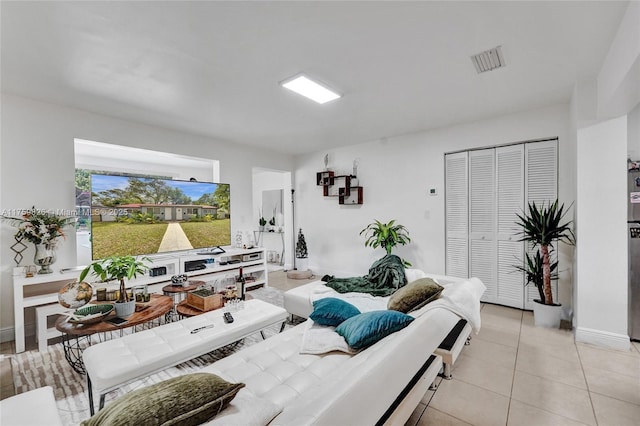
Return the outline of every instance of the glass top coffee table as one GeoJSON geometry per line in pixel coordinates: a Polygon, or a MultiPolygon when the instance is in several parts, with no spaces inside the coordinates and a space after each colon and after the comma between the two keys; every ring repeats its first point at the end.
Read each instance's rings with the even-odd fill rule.
{"type": "Polygon", "coordinates": [[[64,316],[59,317],[55,325],[57,330],[62,333],[62,341],[65,358],[76,372],[82,374],[86,372],[82,358],[82,353],[84,349],[92,344],[94,339],[100,342],[111,339],[111,332],[118,332],[116,337],[121,337],[125,329],[131,328],[134,333],[137,326],[149,327],[157,320],[159,326],[163,317],[173,309],[173,299],[168,296],[153,294],[150,300],[144,309],[134,312],[122,325],[114,325],[104,320],[115,317],[115,312],[111,313],[99,322],[91,324],[68,323],[68,318],[64,316]]]}

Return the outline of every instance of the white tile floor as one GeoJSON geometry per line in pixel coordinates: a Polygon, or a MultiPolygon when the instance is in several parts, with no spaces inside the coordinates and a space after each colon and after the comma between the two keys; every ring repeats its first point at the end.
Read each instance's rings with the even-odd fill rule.
{"type": "Polygon", "coordinates": [[[582,344],[576,344],[571,331],[546,329],[534,326],[532,313],[494,305],[482,305],[482,329],[463,350],[454,367],[452,380],[438,379],[438,389],[427,393],[409,420],[406,426],[445,425],[525,425],[532,426],[555,425],[588,425],[609,426],[640,425],[640,343],[633,342],[631,351],[618,351],[582,344]]]}

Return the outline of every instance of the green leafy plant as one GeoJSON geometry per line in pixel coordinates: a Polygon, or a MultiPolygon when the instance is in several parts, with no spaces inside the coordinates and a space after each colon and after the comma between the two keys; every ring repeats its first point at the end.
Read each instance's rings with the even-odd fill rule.
{"type": "Polygon", "coordinates": [[[265,219],[261,209],[258,209],[259,215],[259,225],[264,227],[267,223],[267,220],[265,219]]]}
{"type": "MultiPolygon", "coordinates": [[[[542,275],[542,287],[541,304],[554,305],[551,288],[552,272],[558,267],[553,268],[550,259],[550,252],[555,248],[555,244],[561,241],[571,245],[575,245],[575,237],[571,228],[572,220],[562,223],[567,213],[563,204],[559,205],[557,199],[553,202],[538,206],[533,202],[528,204],[528,210],[522,214],[516,214],[519,219],[516,223],[522,230],[517,234],[521,236],[520,241],[530,242],[540,251],[536,257],[541,257],[542,275]]],[[[536,258],[532,259],[529,257],[527,264],[528,269],[530,261],[535,266],[536,258]]]]}
{"type": "MultiPolygon", "coordinates": [[[[379,247],[384,248],[387,254],[391,254],[394,247],[398,245],[405,245],[411,241],[408,230],[403,225],[397,224],[392,220],[387,223],[383,223],[377,220],[376,220],[360,231],[360,235],[364,234],[367,238],[365,242],[365,246],[369,246],[375,249],[379,247]]],[[[412,265],[405,260],[402,261],[408,266],[412,265]]]]}
{"type": "MultiPolygon", "coordinates": [[[[537,250],[533,256],[526,252],[525,265],[513,265],[518,270],[524,272],[526,281],[525,285],[534,284],[539,293],[540,301],[545,300],[544,289],[543,260],[539,250],[537,250]]],[[[558,261],[552,261],[550,265],[551,280],[558,280],[558,275],[557,271],[558,261]]]]}
{"type": "Polygon", "coordinates": [[[86,267],[80,274],[79,281],[83,281],[90,272],[105,282],[113,280],[119,280],[120,288],[118,302],[128,302],[129,300],[125,285],[125,279],[132,279],[146,272],[150,267],[146,264],[151,260],[145,256],[139,259],[132,256],[112,256],[101,260],[94,262],[86,267]]]}
{"type": "Polygon", "coordinates": [[[22,217],[15,217],[0,215],[1,219],[9,221],[18,228],[15,238],[20,239],[24,239],[34,244],[49,244],[54,246],[60,237],[65,238],[63,228],[75,223],[75,217],[63,217],[56,215],[53,211],[49,210],[37,209],[34,207],[28,210],[21,211],[22,217]]]}

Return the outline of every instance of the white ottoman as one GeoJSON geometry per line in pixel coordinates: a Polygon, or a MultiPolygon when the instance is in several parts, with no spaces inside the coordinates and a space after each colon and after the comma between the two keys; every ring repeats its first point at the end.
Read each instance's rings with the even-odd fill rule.
{"type": "Polygon", "coordinates": [[[48,425],[55,426],[63,424],[58,412],[54,396],[53,389],[50,385],[25,392],[0,401],[0,424],[10,426],[39,426],[48,425]]]}

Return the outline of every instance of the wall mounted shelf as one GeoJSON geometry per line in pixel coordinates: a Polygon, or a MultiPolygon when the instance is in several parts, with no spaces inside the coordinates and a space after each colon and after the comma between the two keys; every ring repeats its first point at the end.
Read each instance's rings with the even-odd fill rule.
{"type": "Polygon", "coordinates": [[[352,175],[337,175],[332,171],[326,171],[318,172],[316,175],[316,182],[317,186],[322,186],[323,190],[323,196],[328,197],[338,197],[338,203],[341,205],[359,205],[363,204],[363,186],[352,185],[356,179],[356,176],[352,175]]]}

